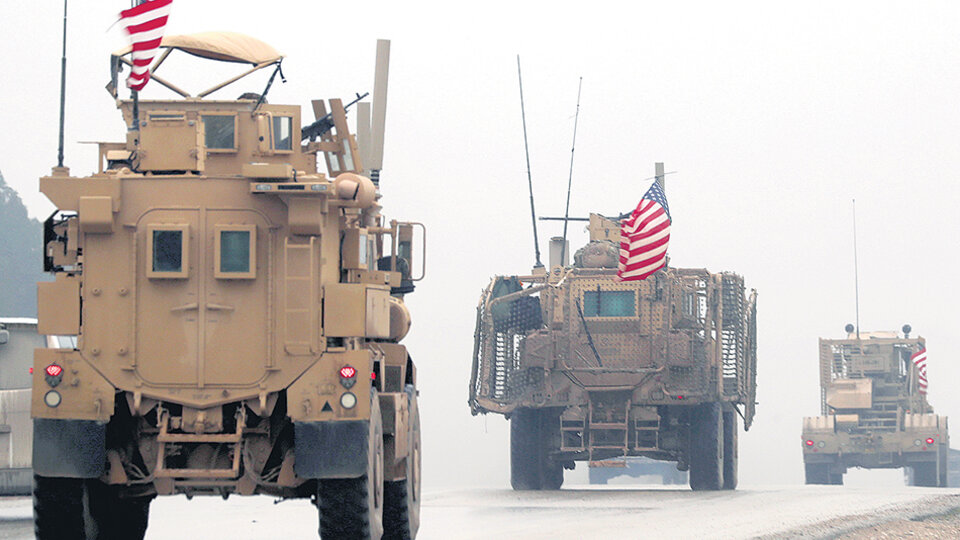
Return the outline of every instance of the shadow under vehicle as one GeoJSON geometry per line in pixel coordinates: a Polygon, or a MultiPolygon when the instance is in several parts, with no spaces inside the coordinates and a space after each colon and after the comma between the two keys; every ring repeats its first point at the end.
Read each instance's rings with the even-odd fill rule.
{"type": "Polygon", "coordinates": [[[895,332],[856,332],[854,325],[846,325],[847,339],[819,339],[819,357],[821,400],[821,416],[804,417],[801,438],[806,484],[842,484],[845,473],[850,466],[871,469],[908,468],[907,480],[912,486],[947,487],[949,443],[948,418],[934,413],[918,381],[919,372],[911,357],[926,348],[923,337],[910,338],[910,325],[904,325],[902,336],[895,332]]]}
{"type": "MultiPolygon", "coordinates": [[[[88,177],[73,177],[65,166],[40,179],[40,189],[60,210],[45,223],[45,265],[56,281],[39,284],[39,330],[42,334],[79,336],[76,348],[37,350],[34,357],[32,414],[34,418],[35,521],[38,538],[131,538],[144,537],[151,500],[158,495],[266,495],[310,499],[317,505],[322,538],[414,538],[420,519],[420,438],[415,365],[401,341],[411,326],[403,299],[420,277],[411,275],[417,224],[384,218],[377,181],[381,167],[389,41],[378,41],[373,105],[358,103],[358,140],[349,132],[342,100],[313,101],[316,122],[302,127],[300,106],[267,103],[266,96],[284,58],[268,44],[242,34],[217,32],[164,37],[151,80],[181,95],[173,100],[118,99],[117,104],[129,129],[123,142],[99,144],[100,170],[88,177]],[[193,95],[155,73],[171,52],[250,67],[247,72],[193,95]],[[209,95],[262,69],[274,70],[265,90],[235,99],[210,99],[209,95]]],[[[111,57],[113,89],[120,65],[129,65],[127,48],[111,57]]]]}
{"type": "Polygon", "coordinates": [[[588,228],[591,242],[577,252],[573,266],[562,260],[566,245],[558,238],[551,246],[550,267],[524,276],[496,276],[482,293],[478,307],[469,402],[473,414],[492,413],[507,415],[511,425],[511,484],[517,490],[559,489],[563,481],[563,468],[572,469],[575,461],[587,461],[591,467],[624,466],[631,455],[677,463],[679,470],[689,470],[689,485],[696,490],[734,489],[737,483],[739,416],[748,429],[754,417],[756,384],[756,292],[746,293],[742,277],[735,274],[666,267],[642,281],[616,281],[620,225],[618,220],[591,213],[588,228]]]}

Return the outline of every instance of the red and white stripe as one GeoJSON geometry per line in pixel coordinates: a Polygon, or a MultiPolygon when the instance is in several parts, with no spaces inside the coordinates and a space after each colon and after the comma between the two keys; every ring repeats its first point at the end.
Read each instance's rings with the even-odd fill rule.
{"type": "Polygon", "coordinates": [[[927,356],[925,347],[912,355],[911,359],[913,363],[917,368],[918,374],[917,381],[918,379],[918,389],[921,394],[926,394],[928,383],[926,369],[926,364],[927,356]]]}
{"type": "Polygon", "coordinates": [[[127,86],[132,89],[138,91],[142,90],[150,78],[150,66],[159,49],[170,10],[172,0],[149,0],[135,7],[121,12],[121,19],[131,40],[132,46],[132,70],[126,81],[127,86]]]}
{"type": "Polygon", "coordinates": [[[642,280],[665,266],[667,248],[670,237],[671,220],[664,208],[656,201],[644,198],[640,202],[629,218],[623,222],[621,229],[620,257],[617,276],[621,281],[642,280]]]}

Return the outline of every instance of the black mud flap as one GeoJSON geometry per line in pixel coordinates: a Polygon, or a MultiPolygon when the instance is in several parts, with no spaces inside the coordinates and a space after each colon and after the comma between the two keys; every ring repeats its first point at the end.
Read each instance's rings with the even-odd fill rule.
{"type": "Polygon", "coordinates": [[[365,420],[355,421],[321,422],[295,422],[295,472],[298,477],[312,479],[341,478],[353,478],[361,476],[366,473],[368,460],[367,451],[369,427],[369,421],[365,420]]]}
{"type": "Polygon", "coordinates": [[[47,477],[86,478],[98,478],[105,473],[106,451],[105,444],[106,424],[90,420],[71,420],[36,418],[34,422],[33,454],[32,463],[35,474],[47,477]]]}

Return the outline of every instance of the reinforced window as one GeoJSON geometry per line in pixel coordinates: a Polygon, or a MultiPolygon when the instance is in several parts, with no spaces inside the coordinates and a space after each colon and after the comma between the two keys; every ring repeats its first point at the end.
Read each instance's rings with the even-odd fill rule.
{"type": "Polygon", "coordinates": [[[205,148],[210,151],[237,151],[237,145],[236,143],[237,119],[236,115],[230,114],[223,114],[221,115],[203,115],[202,118],[204,129],[204,140],[205,148]]]}
{"type": "Polygon", "coordinates": [[[286,116],[274,116],[272,119],[272,136],[274,150],[284,150],[288,151],[292,150],[292,117],[286,116]]]}
{"type": "Polygon", "coordinates": [[[152,224],[147,226],[147,239],[146,274],[148,278],[184,279],[188,277],[188,250],[189,226],[185,224],[152,224]]]}
{"type": "Polygon", "coordinates": [[[256,275],[256,225],[218,225],[215,229],[215,277],[219,279],[254,279],[256,275]]]}
{"type": "Polygon", "coordinates": [[[624,290],[606,291],[598,289],[593,291],[584,291],[584,299],[583,312],[585,317],[632,317],[636,315],[636,292],[631,290],[624,290]]]}

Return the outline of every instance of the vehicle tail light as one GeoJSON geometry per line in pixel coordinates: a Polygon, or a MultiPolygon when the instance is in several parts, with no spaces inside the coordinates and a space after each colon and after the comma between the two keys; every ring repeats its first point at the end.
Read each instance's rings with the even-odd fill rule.
{"type": "Polygon", "coordinates": [[[814,441],[809,439],[805,441],[805,445],[809,447],[815,446],[814,445],[814,441]]]}
{"type": "Polygon", "coordinates": [[[340,381],[342,386],[349,389],[356,383],[356,376],[357,372],[355,368],[349,365],[344,365],[346,366],[341,367],[339,371],[340,381]]]}
{"type": "Polygon", "coordinates": [[[52,387],[58,386],[62,380],[63,372],[63,368],[56,364],[51,364],[46,367],[44,371],[44,378],[48,385],[52,387]]]}
{"type": "Polygon", "coordinates": [[[934,438],[931,437],[926,439],[926,444],[931,445],[935,443],[935,442],[934,438]]]}

